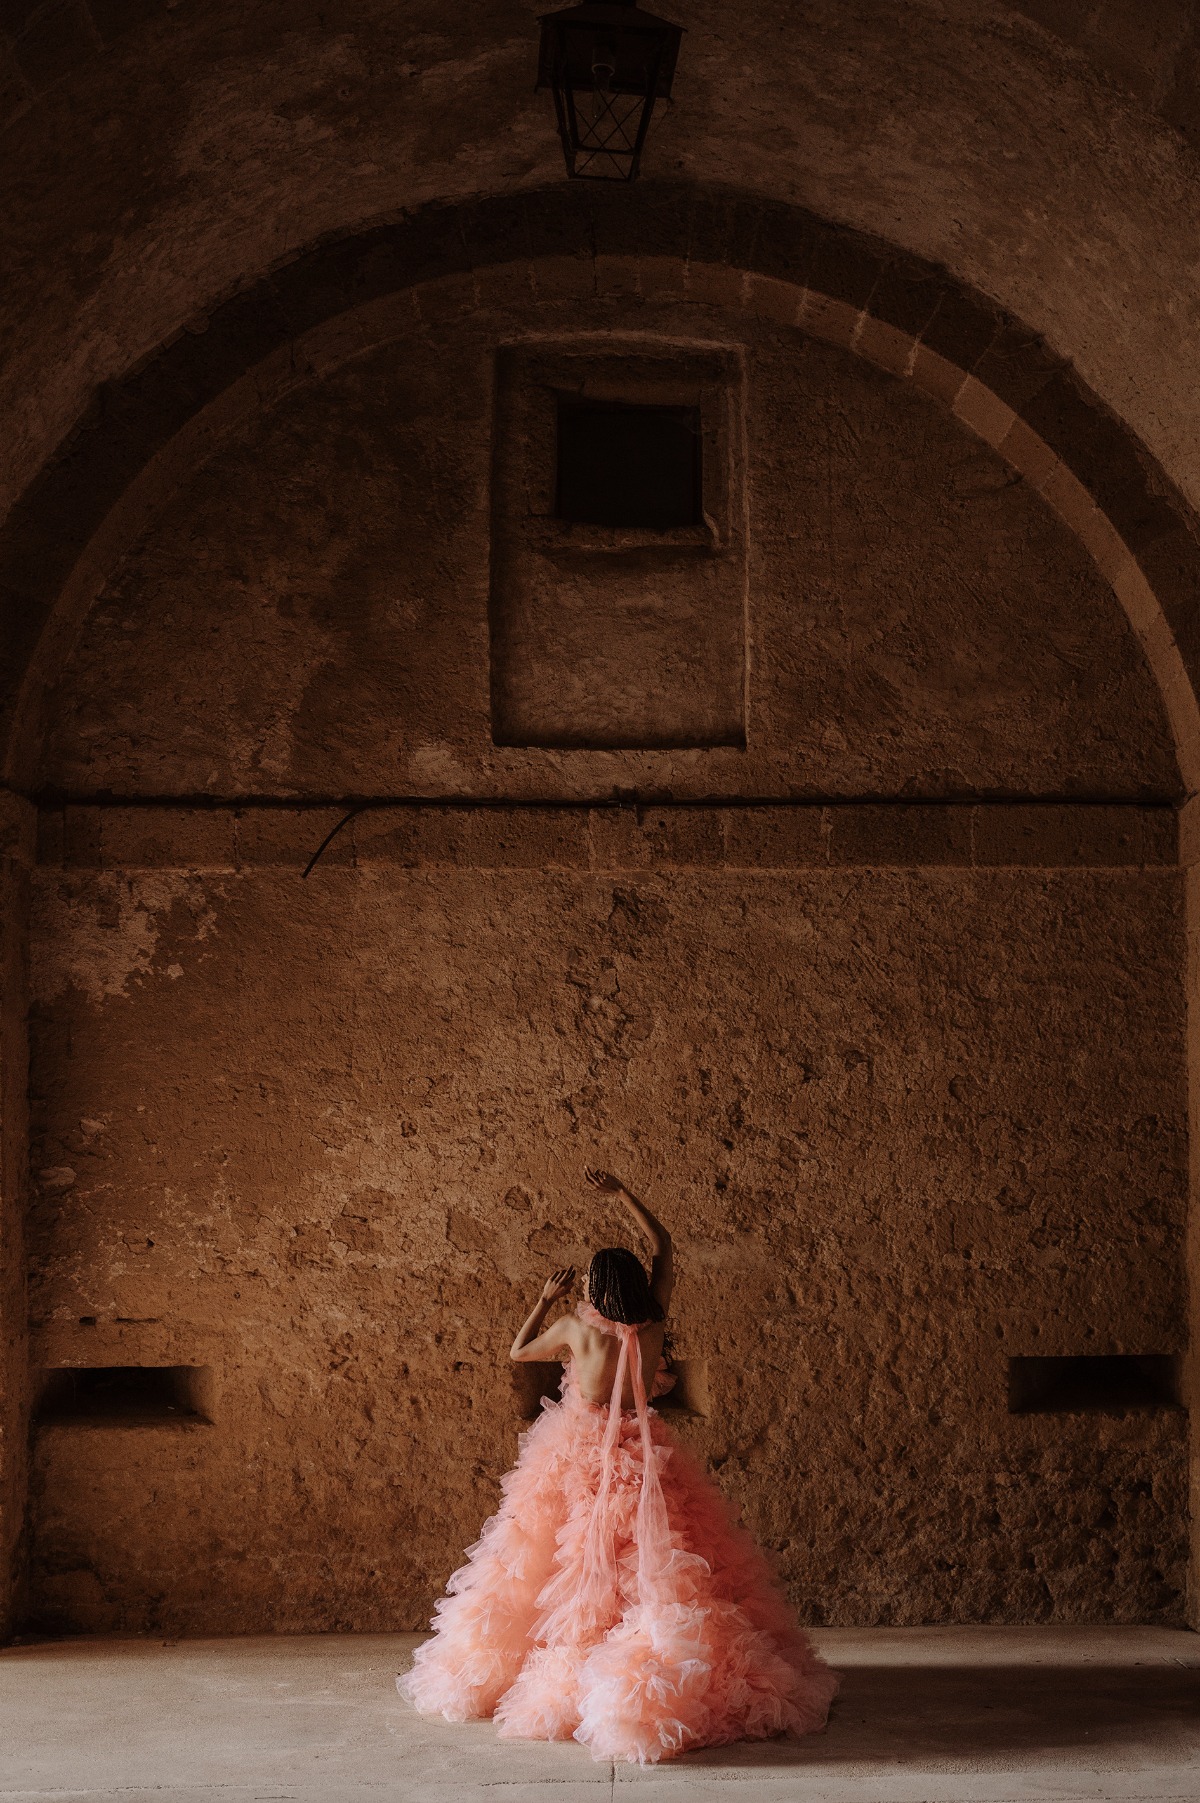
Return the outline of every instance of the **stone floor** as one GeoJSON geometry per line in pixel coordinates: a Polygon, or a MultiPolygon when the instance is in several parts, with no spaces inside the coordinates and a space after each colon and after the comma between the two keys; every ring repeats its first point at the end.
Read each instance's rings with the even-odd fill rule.
{"type": "Polygon", "coordinates": [[[1200,1800],[1200,1635],[1143,1628],[828,1630],[817,1636],[824,1655],[843,1673],[843,1691],[826,1734],[796,1744],[784,1741],[695,1753],[655,1770],[595,1763],[581,1746],[499,1742],[486,1722],[459,1727],[419,1718],[396,1696],[394,1674],[407,1665],[416,1637],[375,1635],[182,1641],[82,1640],[14,1646],[0,1651],[0,1803],[82,1798],[139,1803],[383,1803],[616,1803],[877,1803],[1184,1803],[1200,1800]]]}

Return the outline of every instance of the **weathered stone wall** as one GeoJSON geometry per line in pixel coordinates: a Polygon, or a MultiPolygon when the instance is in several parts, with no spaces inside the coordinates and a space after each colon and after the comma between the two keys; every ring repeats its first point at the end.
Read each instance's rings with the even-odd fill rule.
{"type": "MultiPolygon", "coordinates": [[[[648,178],[580,256],[579,218],[554,205],[561,169],[547,96],[532,93],[534,10],[503,0],[457,6],[348,0],[333,13],[300,0],[174,6],[167,0],[12,1],[0,19],[2,505],[22,493],[81,420],[87,428],[0,559],[1,690],[7,704],[50,614],[8,780],[86,795],[559,797],[992,797],[988,805],[905,814],[865,810],[652,818],[635,830],[596,817],[573,883],[688,859],[820,872],[772,884],[832,884],[831,869],[932,866],[954,876],[863,876],[868,888],[939,882],[999,898],[1008,883],[1122,894],[1112,920],[1094,903],[1095,964],[1073,963],[1072,1012],[1050,1023],[1087,1063],[1086,1021],[1111,1018],[1106,979],[1171,890],[1164,822],[1153,810],[1008,811],[999,798],[1024,795],[1170,801],[1196,789],[1194,674],[1200,668],[1195,541],[1185,515],[1158,501],[1171,482],[1197,504],[1195,224],[1199,203],[1196,9],[1184,0],[838,0],[748,7],[689,0],[678,96],[650,140],[648,178]],[[491,336],[529,327],[679,329],[751,344],[746,751],[531,754],[489,739],[485,514],[491,336]],[[921,396],[792,335],[650,304],[628,244],[655,253],[655,206],[672,211],[699,196],[687,276],[710,258],[731,299],[751,240],[790,282],[798,234],[778,229],[791,205],[924,258],[946,357],[980,374],[965,411],[1047,434],[1083,486],[1060,485],[1149,648],[1183,762],[1176,769],[1162,707],[1110,591],[1036,498],[921,396]],[[304,368],[287,336],[377,293],[371,257],[406,281],[410,247],[342,239],[429,202],[463,202],[426,222],[456,271],[524,254],[530,219],[505,204],[538,190],[541,254],[561,253],[562,310],[532,276],[474,336],[438,315],[463,308],[462,283],[425,292],[411,333],[295,395],[200,471],[114,575],[52,700],[48,758],[36,759],[41,687],[72,643],[76,557],[98,525],[122,540],[121,492],[182,421],[272,352],[264,393],[304,368]],[[1075,865],[1070,877],[997,875],[995,866],[1075,865]],[[743,196],[717,234],[711,184],[743,196]],[[602,264],[627,306],[592,308],[602,264]],[[1100,398],[1081,405],[1070,365],[1100,398]],[[997,327],[989,299],[1024,325],[997,327]]],[[[153,995],[185,994],[214,883],[253,893],[275,881],[300,910],[301,842],[268,810],[224,819],[84,810],[46,817],[48,865],[105,900],[42,935],[56,999],[39,1021],[44,1169],[82,1173],[88,1145],[106,1169],[88,1281],[112,1268],[121,1196],[149,1194],[144,1139],[113,1137],[84,1091],[138,1080],[117,1022],[142,1005],[182,1094],[189,1075],[153,995]],[[174,979],[151,974],[173,932],[191,948],[174,979]]],[[[998,1570],[1045,1556],[1060,1576],[994,1607],[1169,1611],[1175,1520],[1148,1521],[1173,1484],[1173,1452],[1132,1476],[1121,1434],[1173,1435],[1166,1419],[1055,1429],[1064,1495],[1099,1497],[1102,1466],[1125,1501],[1096,1522],[1121,1550],[1111,1571],[1091,1562],[1086,1599],[1061,1578],[1084,1538],[1055,1541],[1029,1461],[1009,1467],[998,1570]]],[[[191,1565],[199,1516],[184,1530],[148,1453],[145,1488],[112,1479],[114,1509],[91,1508],[83,1452],[120,1467],[116,1440],[67,1442],[59,1428],[38,1443],[60,1514],[40,1542],[58,1573],[38,1605],[64,1623],[150,1619],[155,1525],[191,1565]]],[[[0,1051],[0,1556],[21,1536],[25,1388],[21,1248],[24,888],[18,863],[4,879],[0,1051]]],[[[1182,969],[1156,940],[1137,995],[1165,1011],[1144,1033],[1147,1113],[1088,1139],[1087,1172],[1117,1153],[1166,1206],[1180,1167],[1157,1163],[1155,1132],[1177,1106],[1173,997],[1182,969]]],[[[537,825],[470,813],[380,829],[395,857],[457,870],[541,864],[537,825]]],[[[913,293],[870,266],[891,307],[866,318],[861,242],[838,245],[847,342],[873,329],[881,361],[909,352],[913,293]]],[[[272,1168],[310,1180],[323,1154],[297,1131],[244,1152],[248,1196],[272,1168]]],[[[38,1306],[78,1324],[61,1270],[84,1229],[69,1211],[39,1241],[49,1285],[38,1306]]],[[[372,833],[362,819],[327,854],[338,883],[372,882],[372,833]]],[[[194,1172],[154,1195],[195,1236],[216,1192],[194,1172]]],[[[130,1358],[177,1352],[174,1316],[122,1325],[130,1358]]],[[[279,973],[300,940],[282,906],[252,943],[279,973]]],[[[1003,1164],[1025,1140],[1025,1109],[973,1131],[1003,1164]]],[[[1130,1237],[1105,1190],[1092,1258],[1130,1237]]],[[[445,1550],[389,1579],[393,1599],[421,1592],[445,1550]]],[[[141,1304],[113,1290],[84,1336],[118,1335],[115,1313],[141,1304]]],[[[210,1433],[224,1458],[251,1417],[237,1403],[210,1433]]],[[[171,1567],[160,1618],[197,1621],[171,1567]]],[[[937,1150],[903,1142],[914,1196],[937,1150]]],[[[224,1006],[241,1009],[241,969],[224,962],[224,1006]]],[[[246,1094],[229,1116],[231,1144],[253,1131],[246,1094]]],[[[670,916],[681,945],[695,929],[696,897],[670,916]]],[[[281,1290],[254,1292],[263,1322],[282,1319],[281,1290]]],[[[1171,1344],[1181,1318],[1149,1314],[1143,1326],[1171,1344]]],[[[348,1596],[361,1566],[347,1556],[329,1590],[348,1596]]],[[[153,1126],[160,1146],[180,1127],[173,1100],[153,1126]]],[[[1046,1028],[1037,990],[1025,994],[1029,1036],[1046,1028]]],[[[507,1128],[525,1166],[524,1099],[507,1128]]],[[[45,1341],[38,1357],[76,1357],[77,1340],[45,1341]]],[[[752,1490],[754,1454],[722,1469],[752,1490]]],[[[285,1006],[314,1010],[319,988],[302,984],[285,1006]]],[[[1090,1120],[1109,1074],[1076,1099],[1090,1120]]],[[[1063,1271],[1089,1243],[1064,1230],[1063,1271]]],[[[242,1620],[280,1591],[263,1580],[242,1620]]],[[[559,879],[529,877],[540,905],[559,879]]],[[[617,1133],[618,1106],[588,1129],[617,1133]]],[[[1066,1119],[1044,1143],[1073,1147],[1066,1119]]],[[[475,1500],[446,1539],[474,1527],[475,1500]]],[[[172,1442],[186,1463],[202,1438],[172,1442]]],[[[759,877],[725,874],[749,896],[759,877]]]]}
{"type": "Polygon", "coordinates": [[[1178,1412],[1010,1416],[1005,1365],[1010,1354],[1179,1349],[1185,1331],[1181,1247],[1186,1195],[1179,873],[1167,869],[743,868],[700,847],[640,870],[634,823],[615,853],[611,820],[571,816],[473,842],[374,838],[300,882],[295,821],[290,867],[206,870],[193,824],[194,870],[44,869],[38,883],[35,1096],[39,1197],[33,1217],[37,1361],[208,1365],[215,1375],[211,1426],[47,1426],[37,1438],[34,1618],[53,1629],[200,1631],[416,1626],[489,1507],[521,1426],[505,1349],[545,1270],[624,1232],[580,1185],[582,1163],[603,1157],[647,1193],[679,1234],[678,1353],[707,1362],[709,1414],[683,1428],[781,1561],[797,1603],[814,1621],[1180,1619],[1185,1549],[1186,1422],[1178,1412]]]}
{"type": "MultiPolygon", "coordinates": [[[[118,564],[50,697],[44,783],[90,804],[44,807],[35,932],[33,1314],[35,1367],[167,1363],[208,1369],[211,1425],[45,1424],[36,1436],[33,1619],[56,1629],[199,1631],[417,1625],[492,1502],[521,1418],[505,1347],[545,1268],[613,1236],[578,1177],[597,1158],[642,1184],[679,1232],[678,1353],[706,1365],[708,1413],[682,1425],[782,1563],[798,1605],[815,1621],[1182,1619],[1186,1421],[1178,1411],[1010,1416],[1006,1360],[1028,1354],[1180,1351],[1187,1177],[1183,910],[1171,807],[1180,785],[1160,699],[1116,596],[1040,497],[929,397],[802,333],[705,300],[539,293],[515,270],[510,309],[468,282],[429,287],[391,310],[375,344],[349,321],[340,349],[213,449],[118,564]],[[488,610],[505,605],[489,552],[495,347],[522,334],[570,331],[733,348],[746,368],[738,492],[745,495],[746,750],[552,750],[492,744],[488,610]],[[414,800],[357,816],[303,881],[341,795],[414,800]],[[662,796],[664,806],[590,806],[625,795],[662,796]]],[[[615,552],[612,608],[654,577],[656,551],[615,552]]]]}
{"type": "MultiPolygon", "coordinates": [[[[841,349],[727,307],[676,296],[631,294],[600,299],[575,291],[589,270],[535,265],[536,288],[517,264],[481,290],[471,279],[418,289],[364,324],[349,322],[328,353],[325,372],[250,419],[181,489],[126,557],[96,605],[52,697],[43,781],[73,794],[605,796],[611,794],[1177,796],[1180,785],[1161,702],[1121,606],[1082,548],[1014,470],[931,398],[841,349]],[[747,617],[747,747],[684,752],[530,751],[491,743],[488,629],[494,561],[489,520],[496,345],[543,334],[587,348],[617,332],[628,356],[651,344],[685,359],[695,341],[745,348],[746,378],[734,457],[749,543],[748,577],[722,603],[747,617]],[[346,360],[372,330],[393,340],[346,360]],[[569,281],[569,300],[544,291],[569,281]]],[[[629,609],[662,587],[663,552],[646,548],[592,555],[587,630],[599,686],[615,686],[632,657],[623,634],[629,609]]],[[[575,570],[565,550],[538,565],[549,611],[561,606],[575,570]]],[[[681,661],[696,622],[682,616],[676,646],[681,661]]]]}
{"type": "Polygon", "coordinates": [[[35,851],[36,813],[29,803],[7,796],[0,811],[0,1636],[5,1636],[24,1619],[26,1610],[24,1550],[30,1429],[30,1362],[27,1327],[25,1224],[28,1201],[28,1045],[27,1036],[28,990],[29,874],[35,851]]]}

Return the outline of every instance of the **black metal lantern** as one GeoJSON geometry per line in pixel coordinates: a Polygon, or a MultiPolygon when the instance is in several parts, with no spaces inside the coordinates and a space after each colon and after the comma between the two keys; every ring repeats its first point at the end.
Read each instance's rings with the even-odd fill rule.
{"type": "Polygon", "coordinates": [[[542,16],[537,88],[551,87],[569,177],[629,181],[637,177],[642,149],[656,100],[669,98],[683,28],[641,10],[634,0],[587,0],[582,4],[542,16]]]}

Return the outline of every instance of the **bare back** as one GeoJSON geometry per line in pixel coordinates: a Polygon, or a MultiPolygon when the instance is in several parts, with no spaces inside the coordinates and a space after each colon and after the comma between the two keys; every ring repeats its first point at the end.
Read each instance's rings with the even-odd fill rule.
{"type": "MultiPolygon", "coordinates": [[[[582,1321],[572,1321],[571,1349],[579,1392],[589,1402],[605,1405],[610,1401],[620,1352],[620,1339],[614,1334],[605,1332],[582,1321]]],[[[638,1329],[638,1340],[641,1351],[643,1382],[648,1396],[661,1357],[666,1330],[666,1322],[651,1322],[638,1329]]],[[[627,1372],[620,1405],[624,1408],[634,1408],[632,1376],[627,1372]]]]}

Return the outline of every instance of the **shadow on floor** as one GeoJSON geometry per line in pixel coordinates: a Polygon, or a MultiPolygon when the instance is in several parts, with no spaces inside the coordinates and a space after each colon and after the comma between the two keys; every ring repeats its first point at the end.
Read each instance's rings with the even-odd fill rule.
{"type": "Polygon", "coordinates": [[[1200,1669],[1157,1662],[1141,1666],[1127,1665],[875,1667],[854,1666],[840,1673],[843,1684],[824,1734],[743,1744],[688,1753],[673,1763],[709,1769],[886,1761],[896,1766],[936,1764],[959,1757],[974,1763],[997,1757],[1020,1764],[1023,1752],[1031,1760],[1120,1746],[1124,1756],[1117,1764],[1135,1763],[1142,1746],[1162,1753],[1194,1751],[1200,1723],[1200,1669]]]}

